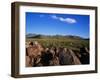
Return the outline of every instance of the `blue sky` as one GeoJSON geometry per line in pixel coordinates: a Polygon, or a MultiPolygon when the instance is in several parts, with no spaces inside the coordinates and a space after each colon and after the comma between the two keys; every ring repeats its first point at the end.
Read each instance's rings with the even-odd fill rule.
{"type": "Polygon", "coordinates": [[[60,14],[44,13],[40,13],[26,12],[26,34],[33,33],[37,34],[52,35],[72,35],[79,36],[85,38],[89,38],[89,20],[90,22],[89,18],[89,15],[83,15],[67,14],[60,14]]]}

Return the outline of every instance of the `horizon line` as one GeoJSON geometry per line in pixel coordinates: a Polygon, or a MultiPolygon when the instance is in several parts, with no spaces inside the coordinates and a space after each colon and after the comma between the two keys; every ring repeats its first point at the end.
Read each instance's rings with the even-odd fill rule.
{"type": "Polygon", "coordinates": [[[89,37],[84,37],[79,35],[75,35],[71,34],[73,35],[69,34],[68,35],[66,34],[46,34],[34,33],[26,33],[26,35],[31,34],[41,35],[48,36],[57,36],[55,35],[64,36],[75,36],[83,38],[88,38],[89,40],[89,37]]]}

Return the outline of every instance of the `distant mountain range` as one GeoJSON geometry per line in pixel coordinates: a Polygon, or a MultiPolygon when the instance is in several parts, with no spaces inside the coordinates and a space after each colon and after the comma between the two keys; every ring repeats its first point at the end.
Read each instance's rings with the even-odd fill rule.
{"type": "Polygon", "coordinates": [[[78,39],[82,39],[89,40],[89,38],[83,38],[79,36],[69,35],[47,35],[39,34],[35,34],[29,33],[31,34],[26,34],[26,38],[67,38],[78,39]]]}

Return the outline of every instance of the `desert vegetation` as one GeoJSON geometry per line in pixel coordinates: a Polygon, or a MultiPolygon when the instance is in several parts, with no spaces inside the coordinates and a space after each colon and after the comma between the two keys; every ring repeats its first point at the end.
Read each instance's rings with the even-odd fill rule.
{"type": "Polygon", "coordinates": [[[78,37],[80,36],[63,35],[65,36],[59,35],[52,35],[54,36],[49,35],[31,34],[29,35],[30,34],[26,35],[26,54],[27,52],[26,59],[26,65],[27,67],[32,66],[30,67],[35,66],[46,66],[61,65],[73,65],[77,64],[75,65],[84,64],[89,64],[89,39],[78,37]],[[35,56],[34,55],[30,55],[28,49],[30,45],[33,49],[33,52],[30,52],[33,54],[35,54],[35,56]],[[39,55],[36,55],[37,54],[39,53],[39,55]],[[36,51],[38,52],[34,52],[35,51],[36,51]],[[31,41],[31,44],[30,43],[31,41]]]}

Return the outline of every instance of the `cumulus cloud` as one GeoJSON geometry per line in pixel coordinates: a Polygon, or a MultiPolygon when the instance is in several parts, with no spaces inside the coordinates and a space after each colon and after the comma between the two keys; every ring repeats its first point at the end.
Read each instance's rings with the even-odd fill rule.
{"type": "Polygon", "coordinates": [[[77,21],[75,19],[71,18],[65,18],[67,19],[63,20],[69,23],[76,23],[77,21]]]}
{"type": "Polygon", "coordinates": [[[67,18],[59,17],[55,15],[52,15],[51,17],[52,19],[56,19],[60,21],[72,24],[77,22],[76,19],[72,18],[67,17],[69,18],[67,18]]]}

